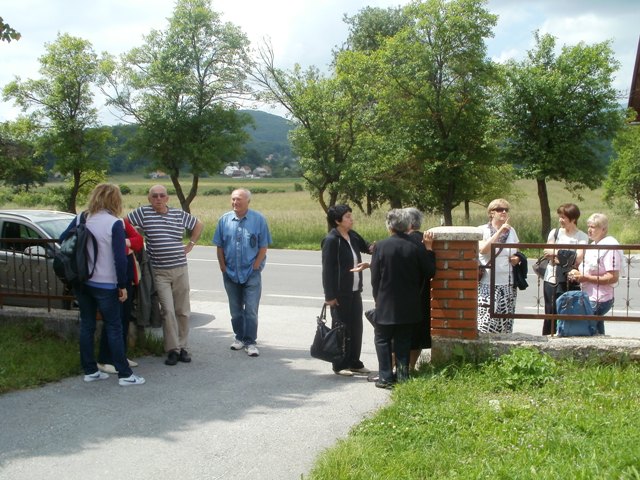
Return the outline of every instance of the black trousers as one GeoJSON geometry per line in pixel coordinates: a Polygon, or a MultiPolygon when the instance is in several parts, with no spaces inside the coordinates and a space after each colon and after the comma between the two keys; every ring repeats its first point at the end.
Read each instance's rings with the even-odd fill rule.
{"type": "Polygon", "coordinates": [[[338,305],[331,308],[332,326],[334,326],[337,320],[345,324],[346,332],[346,354],[343,361],[331,364],[335,372],[345,369],[357,369],[365,366],[360,359],[362,345],[363,327],[363,311],[362,300],[360,292],[354,292],[350,295],[338,295],[338,305]]]}
{"type": "MultiPolygon", "coordinates": [[[[543,284],[543,291],[545,306],[545,314],[553,314],[557,313],[556,308],[556,300],[559,296],[567,291],[567,282],[558,282],[556,285],[545,281],[543,284]]],[[[555,334],[557,329],[555,319],[544,319],[543,324],[542,335],[548,335],[555,334]]]]}
{"type": "Polygon", "coordinates": [[[379,366],[379,380],[383,382],[392,383],[396,380],[401,381],[407,380],[409,376],[409,362],[412,334],[415,327],[414,324],[384,325],[376,324],[374,331],[374,340],[379,366]],[[394,378],[392,368],[392,353],[395,353],[396,363],[396,378],[394,378]]]}

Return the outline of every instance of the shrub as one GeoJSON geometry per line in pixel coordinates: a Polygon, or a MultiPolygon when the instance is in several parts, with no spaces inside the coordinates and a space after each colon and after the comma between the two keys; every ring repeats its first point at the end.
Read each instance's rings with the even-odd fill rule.
{"type": "Polygon", "coordinates": [[[508,354],[501,356],[498,360],[495,365],[499,380],[503,385],[512,390],[529,387],[539,387],[554,379],[558,369],[556,362],[549,356],[540,352],[536,349],[532,348],[519,347],[514,349],[508,354]]]}
{"type": "Polygon", "coordinates": [[[202,195],[207,196],[217,196],[224,195],[224,192],[221,190],[217,188],[211,188],[202,192],[202,195]]]}
{"type": "Polygon", "coordinates": [[[131,188],[126,185],[122,184],[118,186],[119,187],[122,195],[127,195],[131,194],[132,191],[131,188]]]}
{"type": "Polygon", "coordinates": [[[302,192],[304,189],[302,184],[296,182],[295,184],[294,182],[294,191],[297,192],[302,192]]]}

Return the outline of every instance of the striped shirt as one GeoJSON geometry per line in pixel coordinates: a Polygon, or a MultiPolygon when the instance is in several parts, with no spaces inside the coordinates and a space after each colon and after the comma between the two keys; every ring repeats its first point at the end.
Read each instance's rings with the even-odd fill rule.
{"type": "Polygon", "coordinates": [[[142,228],[146,239],[146,246],[153,268],[168,269],[187,265],[187,259],[184,250],[183,238],[185,229],[192,230],[198,221],[196,217],[180,209],[168,207],[167,213],[158,213],[149,204],[138,208],[129,213],[127,217],[132,225],[142,228]]]}

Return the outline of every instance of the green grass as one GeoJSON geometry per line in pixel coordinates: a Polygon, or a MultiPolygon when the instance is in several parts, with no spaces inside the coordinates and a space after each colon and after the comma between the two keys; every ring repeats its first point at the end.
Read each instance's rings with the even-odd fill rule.
{"type": "Polygon", "coordinates": [[[600,479],[640,479],[640,399],[638,393],[640,370],[638,365],[616,365],[580,364],[567,361],[557,364],[548,357],[536,353],[533,362],[544,364],[538,371],[517,374],[521,381],[513,384],[514,370],[496,363],[475,367],[469,365],[425,372],[393,391],[392,403],[353,429],[349,436],[320,457],[308,478],[315,480],[326,479],[372,480],[381,479],[600,479]],[[553,363],[556,367],[553,376],[539,376],[553,363]]]}
{"type": "MultiPolygon", "coordinates": [[[[16,324],[6,324],[0,325],[0,349],[2,359],[0,363],[0,394],[11,391],[35,387],[82,373],[79,360],[79,345],[77,340],[69,340],[52,331],[45,329],[41,321],[33,321],[28,323],[16,324]]],[[[130,348],[128,353],[130,358],[138,358],[142,356],[163,354],[162,340],[149,335],[139,341],[135,347],[130,348]]]]}

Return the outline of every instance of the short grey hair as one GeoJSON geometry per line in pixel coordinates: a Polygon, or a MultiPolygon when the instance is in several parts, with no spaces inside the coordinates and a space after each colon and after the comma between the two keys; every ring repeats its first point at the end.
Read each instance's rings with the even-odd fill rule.
{"type": "Polygon", "coordinates": [[[589,227],[590,224],[596,227],[599,227],[603,229],[605,233],[608,233],[608,218],[605,214],[599,213],[595,213],[590,215],[586,222],[589,227]]]}
{"type": "Polygon", "coordinates": [[[246,198],[250,201],[251,201],[252,194],[251,194],[250,190],[249,190],[245,188],[237,188],[233,190],[232,194],[235,192],[240,191],[238,192],[243,192],[246,198]]]}
{"type": "Polygon", "coordinates": [[[387,213],[386,218],[386,228],[395,233],[403,233],[407,231],[410,227],[411,221],[410,217],[408,213],[405,209],[392,209],[387,213]]]}
{"type": "Polygon", "coordinates": [[[421,211],[414,207],[409,207],[405,209],[409,216],[410,220],[410,228],[414,230],[418,230],[421,228],[422,222],[424,218],[424,214],[421,211]]]}

